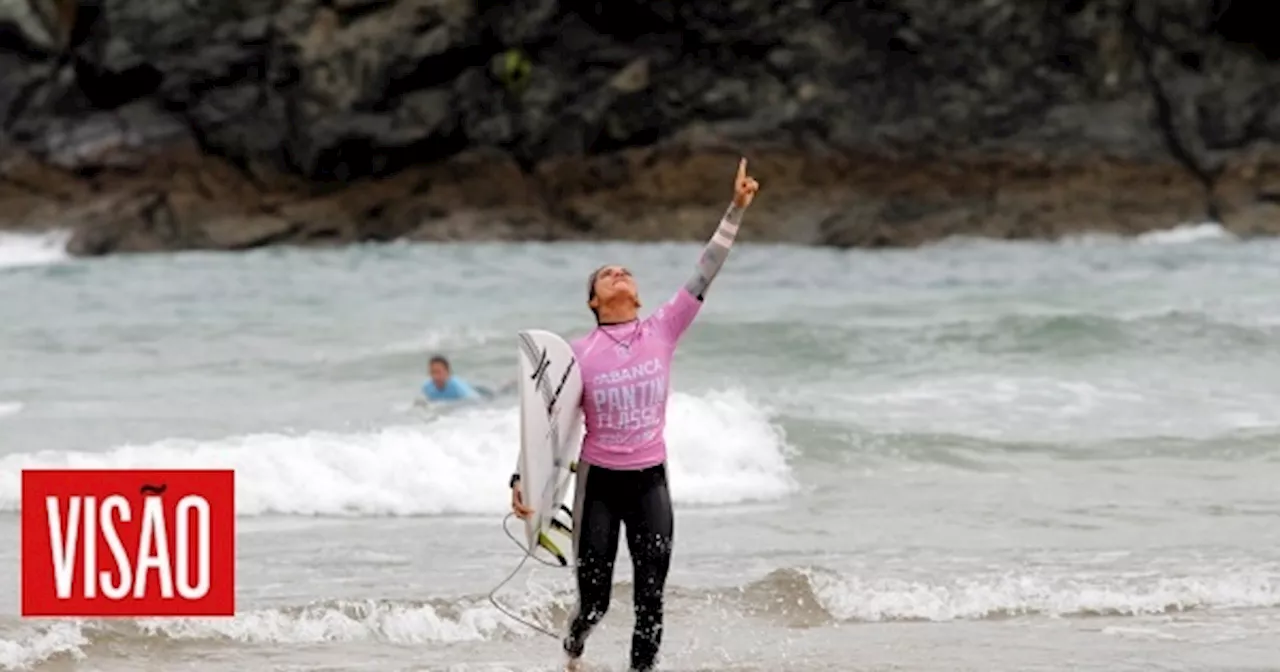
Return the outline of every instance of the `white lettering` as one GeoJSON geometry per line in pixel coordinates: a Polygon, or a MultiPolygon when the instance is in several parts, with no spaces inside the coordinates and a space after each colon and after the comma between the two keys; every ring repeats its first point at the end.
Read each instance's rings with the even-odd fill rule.
{"type": "Polygon", "coordinates": [[[621,393],[617,387],[610,387],[607,391],[608,406],[610,410],[610,413],[616,412],[619,408],[621,404],[621,393]]]}
{"type": "Polygon", "coordinates": [[[636,385],[629,385],[621,388],[621,395],[622,407],[625,409],[629,409],[636,408],[636,385]]]}
{"type": "Polygon", "coordinates": [[[652,376],[663,371],[663,367],[660,359],[655,357],[642,363],[626,368],[611,370],[593,377],[592,382],[595,385],[615,384],[637,380],[652,376]]]}
{"type": "Polygon", "coordinates": [[[642,383],[641,390],[644,395],[643,405],[649,407],[663,403],[665,401],[666,385],[666,379],[664,375],[642,383]]]}
{"type": "Polygon", "coordinates": [[[148,571],[156,570],[160,595],[167,599],[173,598],[176,572],[177,591],[182,598],[192,600],[204,598],[211,590],[211,516],[209,502],[199,495],[188,495],[179,500],[176,509],[175,553],[176,564],[170,561],[169,538],[162,500],[157,496],[145,497],[141,519],[141,528],[132,562],[117,529],[118,523],[131,521],[132,516],[128,498],[112,494],[99,504],[95,496],[70,496],[65,518],[57,496],[45,498],[56,594],[59,599],[71,599],[78,553],[82,551],[83,595],[89,599],[98,598],[99,592],[108,599],[119,600],[131,595],[138,600],[147,594],[148,571]],[[97,544],[99,533],[106,544],[116,569],[98,569],[97,544]]]}
{"type": "Polygon", "coordinates": [[[73,578],[73,570],[79,527],[81,502],[79,497],[70,497],[66,527],[64,531],[58,498],[50,495],[46,500],[46,509],[50,535],[51,553],[54,566],[56,593],[59,599],[69,599],[73,578]]]}
{"type": "Polygon", "coordinates": [[[595,407],[596,413],[603,413],[606,400],[606,390],[602,388],[596,388],[593,392],[593,400],[595,407]]]}
{"type": "MultiPolygon", "coordinates": [[[[108,598],[114,600],[122,599],[128,594],[132,581],[130,561],[117,531],[113,512],[119,512],[119,522],[127,522],[131,521],[131,512],[127,498],[119,495],[112,495],[104,499],[100,513],[102,533],[118,570],[119,582],[112,584],[109,571],[103,569],[99,574],[98,580],[101,584],[102,593],[108,598]]],[[[87,577],[92,575],[86,573],[87,577]]]]}
{"type": "Polygon", "coordinates": [[[181,498],[176,508],[177,526],[177,568],[178,591],[185,599],[198,599],[204,597],[209,591],[211,579],[210,527],[210,514],[208,502],[204,498],[192,495],[181,498]],[[200,552],[197,557],[197,584],[191,584],[190,579],[190,514],[194,509],[197,519],[197,540],[200,552]]]}
{"type": "Polygon", "coordinates": [[[661,422],[662,410],[666,403],[667,381],[665,376],[660,375],[649,379],[627,385],[594,389],[592,396],[595,412],[595,431],[612,430],[622,432],[643,430],[656,428],[661,422]]]}
{"type": "Polygon", "coordinates": [[[95,598],[97,593],[97,584],[92,579],[97,567],[96,558],[97,543],[96,516],[96,496],[87,496],[82,507],[84,518],[83,534],[84,544],[84,594],[86,598],[95,598]]]}
{"type": "Polygon", "coordinates": [[[173,595],[173,584],[172,569],[169,559],[167,533],[160,497],[149,496],[145,499],[142,520],[142,528],[139,543],[139,556],[137,564],[137,574],[134,585],[134,599],[142,599],[146,591],[148,570],[155,569],[160,580],[160,593],[163,598],[170,599],[173,595]]]}
{"type": "Polygon", "coordinates": [[[604,415],[599,418],[600,429],[609,429],[619,431],[639,431],[657,427],[660,421],[660,416],[656,409],[633,409],[604,415]]]}

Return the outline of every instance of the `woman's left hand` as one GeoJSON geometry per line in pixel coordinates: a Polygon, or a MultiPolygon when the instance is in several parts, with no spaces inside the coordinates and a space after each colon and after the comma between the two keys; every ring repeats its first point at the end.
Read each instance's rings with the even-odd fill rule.
{"type": "Polygon", "coordinates": [[[746,170],[747,161],[745,157],[740,159],[737,175],[735,181],[735,185],[733,203],[740,208],[745,208],[749,206],[759,188],[759,184],[755,179],[748,176],[746,170]]]}

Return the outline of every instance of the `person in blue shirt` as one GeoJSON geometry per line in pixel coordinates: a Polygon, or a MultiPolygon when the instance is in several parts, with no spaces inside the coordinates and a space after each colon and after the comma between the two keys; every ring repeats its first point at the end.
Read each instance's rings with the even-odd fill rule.
{"type": "Polygon", "coordinates": [[[423,384],[422,391],[425,397],[432,401],[472,400],[486,398],[488,395],[451,374],[451,368],[447,359],[439,354],[430,358],[429,367],[430,380],[423,384]]]}

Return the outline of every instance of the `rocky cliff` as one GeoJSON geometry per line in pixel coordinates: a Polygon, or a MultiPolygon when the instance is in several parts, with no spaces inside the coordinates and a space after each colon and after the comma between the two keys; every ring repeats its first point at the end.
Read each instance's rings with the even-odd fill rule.
{"type": "Polygon", "coordinates": [[[911,245],[953,234],[1032,238],[1088,229],[1128,233],[1212,218],[1245,235],[1280,231],[1279,137],[1280,41],[1269,36],[1267,3],[1233,0],[504,0],[0,0],[0,227],[74,227],[73,251],[80,254],[395,239],[704,238],[727,201],[736,157],[743,152],[763,187],[743,237],[847,246],[911,245]]]}

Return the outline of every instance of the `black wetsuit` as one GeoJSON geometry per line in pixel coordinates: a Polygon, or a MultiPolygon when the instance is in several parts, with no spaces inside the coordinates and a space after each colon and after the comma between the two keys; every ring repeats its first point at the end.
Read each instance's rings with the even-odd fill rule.
{"type": "Polygon", "coordinates": [[[564,643],[565,650],[574,658],[582,654],[586,637],[608,610],[621,526],[625,526],[628,549],[633,559],[635,620],[631,651],[631,670],[650,671],[655,663],[663,632],[663,592],[670,563],[673,534],[673,515],[664,464],[636,471],[611,470],[579,463],[574,508],[574,538],[579,602],[564,643]]]}

